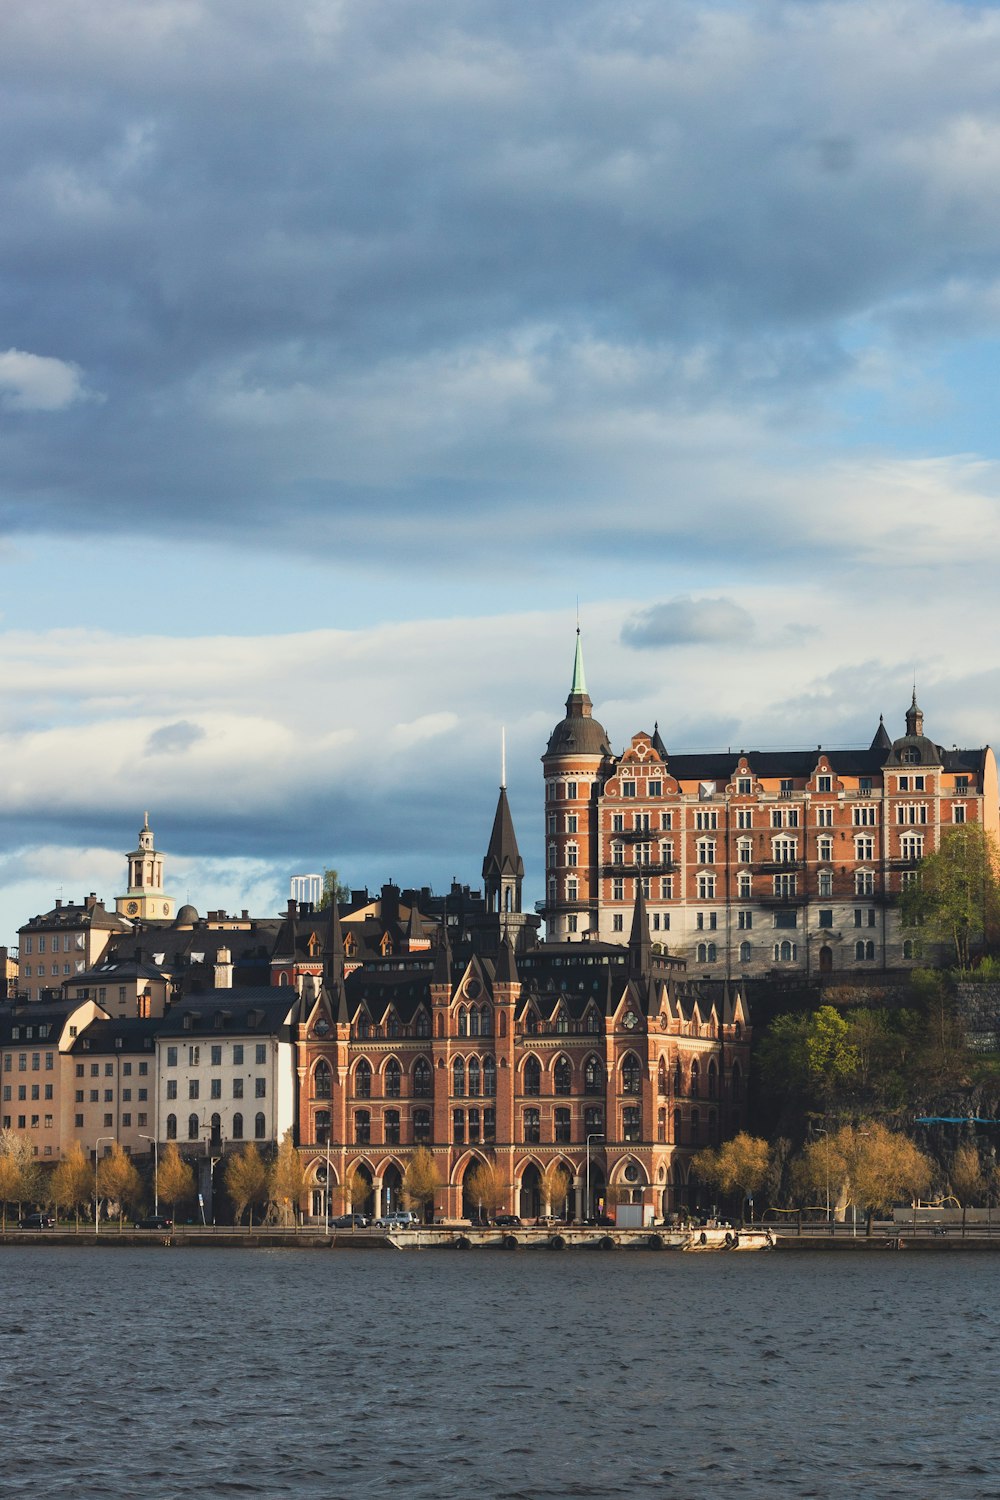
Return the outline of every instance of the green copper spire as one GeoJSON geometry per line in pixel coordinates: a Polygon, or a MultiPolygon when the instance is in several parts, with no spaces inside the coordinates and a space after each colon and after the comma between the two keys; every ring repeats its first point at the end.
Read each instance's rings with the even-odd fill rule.
{"type": "Polygon", "coordinates": [[[587,690],[582,651],[582,644],[579,625],[577,626],[575,655],[573,676],[571,688],[571,695],[587,695],[587,690]]]}

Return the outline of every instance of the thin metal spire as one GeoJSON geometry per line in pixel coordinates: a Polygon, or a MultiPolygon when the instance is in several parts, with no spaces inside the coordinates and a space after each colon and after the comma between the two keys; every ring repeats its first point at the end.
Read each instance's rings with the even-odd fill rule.
{"type": "Polygon", "coordinates": [[[571,689],[571,694],[587,695],[587,689],[584,669],[580,628],[578,624],[576,634],[576,641],[574,667],[571,689]]]}
{"type": "Polygon", "coordinates": [[[501,726],[501,789],[506,789],[506,751],[505,726],[501,726]]]}

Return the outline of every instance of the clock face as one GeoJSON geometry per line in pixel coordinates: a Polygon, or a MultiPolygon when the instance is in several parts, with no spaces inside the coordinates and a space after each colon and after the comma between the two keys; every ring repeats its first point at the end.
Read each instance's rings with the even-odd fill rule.
{"type": "Polygon", "coordinates": [[[627,1029],[632,1030],[638,1025],[638,1018],[634,1011],[629,1010],[623,1017],[623,1024],[627,1029]]]}
{"type": "Polygon", "coordinates": [[[126,913],[133,916],[139,912],[139,904],[135,901],[129,901],[126,906],[126,913]]]}
{"type": "Polygon", "coordinates": [[[163,907],[163,911],[165,916],[170,914],[170,908],[169,903],[164,903],[163,907]]]}

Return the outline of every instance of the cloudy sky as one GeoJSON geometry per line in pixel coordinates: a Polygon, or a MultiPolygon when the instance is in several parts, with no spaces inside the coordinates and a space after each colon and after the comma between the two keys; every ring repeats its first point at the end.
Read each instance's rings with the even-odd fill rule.
{"type": "Polygon", "coordinates": [[[507,725],[509,781],[532,899],[540,894],[540,754],[568,690],[578,598],[594,707],[617,746],[657,719],[669,748],[867,743],[882,711],[899,732],[915,674],[930,734],[949,745],[1000,741],[996,621],[1000,264],[1000,10],[940,0],[625,3],[621,0],[283,0],[34,0],[0,9],[0,333],[0,942],[55,898],[123,890],[124,861],[147,807],[178,899],[269,913],[283,905],[290,873],[334,864],[351,883],[477,881],[498,783],[500,726],[507,725]]]}

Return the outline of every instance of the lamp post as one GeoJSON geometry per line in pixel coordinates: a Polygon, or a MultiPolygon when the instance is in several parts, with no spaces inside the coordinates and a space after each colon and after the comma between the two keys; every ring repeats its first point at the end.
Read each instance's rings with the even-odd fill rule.
{"type": "Polygon", "coordinates": [[[141,1133],[139,1138],[150,1142],[153,1148],[154,1162],[154,1214],[158,1215],[159,1210],[158,1191],[158,1149],[156,1139],[152,1137],[141,1133]]]}
{"type": "MultiPolygon", "coordinates": [[[[825,1153],[826,1189],[826,1218],[829,1227],[831,1224],[830,1196],[829,1155],[829,1143],[825,1153]]],[[[827,1130],[819,1129],[816,1133],[825,1137],[829,1140],[829,1134],[827,1130]]]]}
{"type": "Polygon", "coordinates": [[[115,1136],[110,1137],[98,1137],[95,1143],[95,1235],[99,1234],[99,1204],[100,1200],[98,1188],[98,1177],[100,1157],[100,1145],[105,1142],[115,1143],[115,1136]]]}
{"type": "Polygon", "coordinates": [[[605,1133],[591,1133],[586,1136],[586,1190],[585,1219],[591,1216],[592,1212],[590,1180],[591,1182],[591,1142],[596,1139],[605,1140],[605,1133]]]}
{"type": "Polygon", "coordinates": [[[331,1164],[330,1149],[330,1138],[328,1133],[326,1145],[326,1175],[324,1187],[325,1209],[325,1231],[328,1236],[330,1231],[331,1164]]]}

